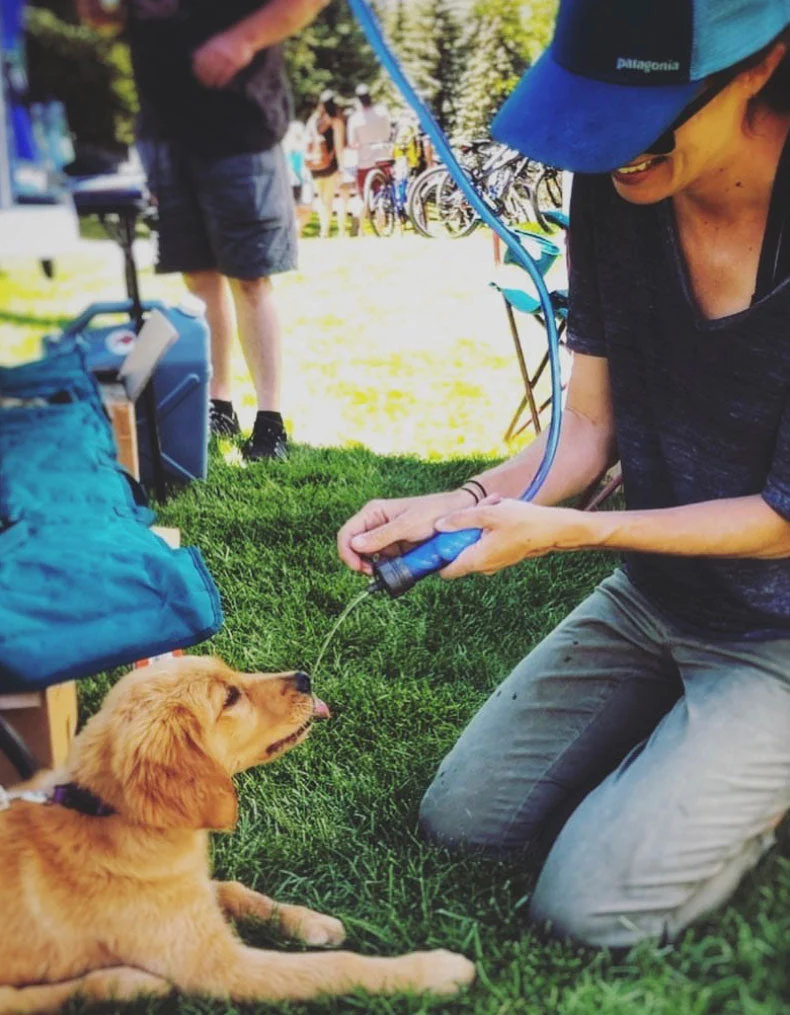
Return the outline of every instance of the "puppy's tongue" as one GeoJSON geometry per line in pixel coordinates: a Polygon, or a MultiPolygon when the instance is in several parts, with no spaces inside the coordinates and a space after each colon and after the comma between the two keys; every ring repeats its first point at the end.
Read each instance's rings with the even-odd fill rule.
{"type": "Polygon", "coordinates": [[[331,718],[331,713],[326,703],[316,696],[313,696],[313,719],[327,719],[331,718]]]}

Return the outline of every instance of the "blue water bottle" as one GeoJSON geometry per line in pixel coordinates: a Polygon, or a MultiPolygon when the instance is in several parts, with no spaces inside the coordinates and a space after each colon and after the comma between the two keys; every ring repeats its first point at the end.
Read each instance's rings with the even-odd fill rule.
{"type": "Polygon", "coordinates": [[[369,586],[370,592],[386,591],[392,598],[396,598],[408,591],[418,580],[438,571],[451,563],[464,550],[479,540],[483,530],[477,528],[473,528],[438,534],[399,557],[379,560],[373,564],[374,577],[369,586]]]}

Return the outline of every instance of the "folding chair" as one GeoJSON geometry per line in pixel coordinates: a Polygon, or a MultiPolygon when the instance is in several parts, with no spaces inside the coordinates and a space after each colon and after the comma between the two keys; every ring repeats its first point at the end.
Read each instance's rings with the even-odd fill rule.
{"type": "MultiPolygon", "coordinates": [[[[525,392],[504,434],[504,441],[508,443],[532,425],[536,434],[542,431],[541,415],[550,404],[550,397],[538,405],[536,387],[548,365],[548,351],[543,355],[535,370],[530,369],[518,327],[515,311],[533,318],[546,330],[546,324],[540,300],[523,289],[506,287],[493,281],[489,284],[502,295],[509,327],[525,392]],[[528,410],[528,418],[522,423],[522,417],[528,410]]],[[[561,253],[560,247],[548,238],[523,230],[514,230],[519,235],[523,245],[536,262],[540,274],[544,278],[561,253]]],[[[567,313],[567,291],[558,290],[550,293],[558,333],[561,341],[565,330],[567,313]]],[[[504,256],[504,265],[518,264],[508,249],[504,256]]]]}
{"type": "Polygon", "coordinates": [[[543,218],[550,224],[555,225],[564,230],[567,230],[569,225],[569,217],[566,212],[559,209],[550,209],[542,212],[543,218]]]}
{"type": "MultiPolygon", "coordinates": [[[[541,416],[551,403],[550,395],[538,404],[536,388],[548,364],[548,351],[544,353],[535,370],[530,371],[518,328],[515,312],[532,317],[546,330],[546,321],[540,300],[523,289],[504,287],[493,281],[489,284],[502,295],[510,330],[525,391],[505,433],[504,438],[506,444],[532,426],[536,435],[542,431],[541,416]],[[521,422],[523,415],[528,410],[527,421],[521,422]]],[[[619,464],[589,486],[579,498],[579,507],[586,511],[596,510],[623,485],[619,464]]],[[[539,271],[544,278],[560,254],[560,248],[546,237],[523,230],[514,230],[521,235],[521,241],[536,262],[539,271]]],[[[549,293],[559,338],[562,344],[567,325],[568,297],[567,290],[554,290],[549,293]]],[[[563,211],[546,212],[546,218],[563,228],[567,228],[568,218],[563,211]]],[[[504,264],[518,264],[508,250],[503,258],[504,264]]]]}

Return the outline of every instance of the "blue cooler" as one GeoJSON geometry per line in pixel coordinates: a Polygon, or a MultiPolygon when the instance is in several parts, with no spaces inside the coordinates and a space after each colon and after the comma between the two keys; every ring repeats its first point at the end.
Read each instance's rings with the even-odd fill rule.
{"type": "MultiPolygon", "coordinates": [[[[201,302],[187,298],[175,308],[156,301],[142,303],[143,311],[156,309],[165,316],[178,333],[178,337],[157,365],[153,378],[156,406],[156,417],[164,471],[168,481],[185,482],[205,478],[207,470],[209,383],[211,373],[209,332],[201,302]]],[[[45,337],[44,345],[46,352],[53,352],[60,343],[81,340],[85,346],[88,367],[101,382],[115,380],[121,365],[136,340],[131,300],[93,304],[63,329],[62,334],[45,337]],[[114,324],[94,325],[96,318],[112,316],[124,318],[114,324]]],[[[148,409],[145,397],[136,403],[136,410],[141,479],[149,487],[153,486],[155,477],[148,423],[148,409]]]]}

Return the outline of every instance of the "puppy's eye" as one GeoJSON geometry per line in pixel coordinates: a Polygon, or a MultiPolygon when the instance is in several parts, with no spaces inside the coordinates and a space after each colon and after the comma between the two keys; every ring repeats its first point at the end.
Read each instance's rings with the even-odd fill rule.
{"type": "Polygon", "coordinates": [[[234,686],[228,686],[223,708],[227,709],[230,708],[237,703],[241,696],[241,692],[239,688],[234,686]]]}

